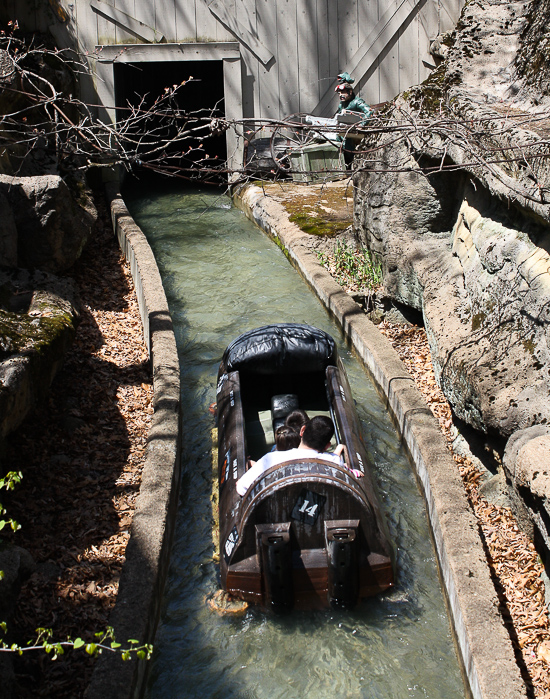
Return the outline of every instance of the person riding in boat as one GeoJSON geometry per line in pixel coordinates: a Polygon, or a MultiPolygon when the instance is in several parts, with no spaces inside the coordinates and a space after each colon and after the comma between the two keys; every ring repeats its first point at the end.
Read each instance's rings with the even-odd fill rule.
{"type": "Polygon", "coordinates": [[[299,433],[300,433],[302,428],[309,422],[309,418],[307,414],[304,410],[298,408],[289,413],[285,420],[285,426],[289,427],[299,433]]]}
{"type": "MultiPolygon", "coordinates": [[[[289,413],[284,422],[284,426],[294,431],[298,437],[298,444],[292,444],[288,447],[280,448],[277,442],[277,432],[275,436],[275,443],[270,451],[281,451],[300,446],[299,444],[302,427],[306,425],[309,420],[307,413],[303,410],[298,408],[289,413]]],[[[251,461],[251,466],[255,463],[251,461]]]]}
{"type": "Polygon", "coordinates": [[[343,445],[338,445],[333,452],[327,452],[334,432],[334,426],[332,420],[325,416],[315,416],[302,427],[300,433],[301,440],[298,447],[284,451],[272,451],[262,457],[237,481],[236,486],[237,493],[243,497],[252,484],[256,480],[267,470],[272,467],[288,461],[303,459],[318,458],[329,461],[341,466],[345,465],[341,455],[344,449],[343,445]]]}
{"type": "Polygon", "coordinates": [[[298,448],[301,440],[300,433],[293,429],[285,425],[278,427],[275,434],[275,450],[280,452],[283,451],[287,451],[291,449],[298,448]]]}

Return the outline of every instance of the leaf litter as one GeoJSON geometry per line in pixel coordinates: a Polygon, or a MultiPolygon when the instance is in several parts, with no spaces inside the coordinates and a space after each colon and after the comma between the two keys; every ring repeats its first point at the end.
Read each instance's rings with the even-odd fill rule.
{"type": "MultiPolygon", "coordinates": [[[[140,484],[153,408],[152,380],[136,297],[129,268],[119,250],[103,201],[95,202],[102,213],[96,234],[69,275],[77,282],[81,301],[81,320],[73,346],[65,356],[63,368],[58,372],[46,401],[8,438],[7,469],[23,471],[23,481],[5,501],[10,513],[23,527],[11,540],[30,551],[38,566],[23,586],[10,627],[17,643],[26,644],[39,626],[52,628],[55,640],[80,637],[92,643],[94,633],[106,628],[117,595],[119,579],[140,484]]],[[[27,653],[15,660],[18,699],[41,697],[72,698],[82,696],[93,671],[94,659],[81,651],[70,651],[53,662],[41,652],[27,653]]]]}
{"type": "Polygon", "coordinates": [[[516,652],[516,657],[530,696],[540,699],[550,699],[550,628],[543,579],[544,568],[532,542],[520,529],[510,508],[493,505],[480,495],[479,488],[481,473],[470,459],[453,451],[453,419],[450,406],[435,379],[427,337],[424,329],[414,325],[398,325],[383,321],[377,327],[388,339],[411,374],[437,420],[460,472],[469,501],[478,521],[488,554],[488,561],[501,605],[501,612],[516,652]]]}

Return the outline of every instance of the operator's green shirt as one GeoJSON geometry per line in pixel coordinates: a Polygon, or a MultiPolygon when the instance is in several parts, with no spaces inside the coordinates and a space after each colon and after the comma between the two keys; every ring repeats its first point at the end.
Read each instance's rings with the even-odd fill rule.
{"type": "Polygon", "coordinates": [[[337,114],[338,114],[344,111],[348,111],[364,113],[367,118],[371,116],[373,112],[369,105],[361,98],[356,96],[355,95],[347,104],[341,103],[338,105],[337,114]]]}

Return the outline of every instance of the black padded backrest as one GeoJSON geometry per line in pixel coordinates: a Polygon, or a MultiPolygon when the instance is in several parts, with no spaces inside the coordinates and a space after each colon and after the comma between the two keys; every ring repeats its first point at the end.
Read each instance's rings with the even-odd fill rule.
{"type": "Polygon", "coordinates": [[[229,372],[235,370],[260,374],[306,373],[320,371],[324,371],[327,366],[335,365],[337,360],[337,351],[333,338],[323,331],[308,325],[290,323],[265,326],[250,331],[238,337],[226,348],[219,371],[229,372]]]}
{"type": "Polygon", "coordinates": [[[300,407],[297,394],[279,394],[273,396],[271,399],[271,409],[273,429],[274,436],[278,427],[284,425],[286,417],[292,412],[300,407]]]}

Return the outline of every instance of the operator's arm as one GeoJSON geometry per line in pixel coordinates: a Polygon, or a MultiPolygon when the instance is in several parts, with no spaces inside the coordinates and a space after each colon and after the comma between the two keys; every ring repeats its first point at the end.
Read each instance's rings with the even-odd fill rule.
{"type": "Polygon", "coordinates": [[[374,112],[371,108],[363,99],[359,97],[354,97],[351,101],[342,111],[346,111],[365,114],[365,118],[370,118],[374,112]]]}

